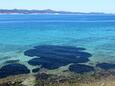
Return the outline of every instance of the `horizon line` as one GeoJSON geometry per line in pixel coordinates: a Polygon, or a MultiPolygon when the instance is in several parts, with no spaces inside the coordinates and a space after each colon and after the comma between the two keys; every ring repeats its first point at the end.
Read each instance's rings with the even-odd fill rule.
{"type": "Polygon", "coordinates": [[[82,12],[78,11],[71,11],[67,10],[69,11],[60,10],[48,9],[27,9],[23,8],[25,9],[19,8],[10,8],[12,9],[4,8],[0,8],[0,10],[29,10],[27,11],[31,10],[29,11],[33,10],[40,11],[47,10],[51,11],[64,12],[69,12],[73,13],[71,12],[76,13],[90,13],[94,14],[92,13],[96,14],[94,13],[105,14],[115,14],[115,13],[107,12],[102,12],[94,11],[86,12],[80,11],[82,12]]]}

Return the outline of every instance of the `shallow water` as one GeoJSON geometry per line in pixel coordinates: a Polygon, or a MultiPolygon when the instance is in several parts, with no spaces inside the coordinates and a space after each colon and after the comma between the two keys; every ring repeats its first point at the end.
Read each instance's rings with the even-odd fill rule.
{"type": "Polygon", "coordinates": [[[89,62],[87,62],[93,64],[91,65],[95,65],[98,63],[115,63],[115,52],[114,54],[115,48],[115,15],[0,15],[0,65],[2,68],[2,66],[7,64],[6,61],[13,60],[19,60],[19,63],[24,64],[29,68],[31,69],[35,68],[33,66],[28,64],[27,62],[31,59],[33,59],[28,56],[24,55],[24,51],[31,49],[35,46],[44,45],[50,45],[69,46],[85,48],[85,52],[87,52],[91,54],[93,56],[89,57],[89,62]]]}

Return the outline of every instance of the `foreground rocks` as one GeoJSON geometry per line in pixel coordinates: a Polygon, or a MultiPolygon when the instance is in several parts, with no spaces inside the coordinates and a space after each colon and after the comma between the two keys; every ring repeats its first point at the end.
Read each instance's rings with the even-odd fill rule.
{"type": "Polygon", "coordinates": [[[40,73],[36,75],[25,75],[9,77],[2,80],[0,80],[0,86],[115,86],[115,77],[114,75],[110,75],[109,72],[102,73],[98,72],[99,73],[90,74],[74,75],[76,74],[69,76],[62,76],[50,74],[42,73],[40,73]]]}

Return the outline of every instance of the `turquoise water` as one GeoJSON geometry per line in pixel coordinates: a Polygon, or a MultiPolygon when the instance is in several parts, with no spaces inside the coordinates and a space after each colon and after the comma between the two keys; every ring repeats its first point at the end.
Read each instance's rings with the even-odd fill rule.
{"type": "Polygon", "coordinates": [[[30,58],[24,55],[23,54],[24,51],[37,45],[55,45],[70,46],[81,47],[86,48],[86,51],[92,54],[92,57],[90,57],[90,61],[87,63],[91,63],[94,65],[97,63],[104,62],[111,63],[115,63],[115,52],[114,54],[115,48],[115,15],[0,15],[0,65],[3,66],[7,60],[15,60],[19,59],[21,63],[26,65],[30,68],[32,68],[32,66],[28,65],[27,62],[30,58]]]}

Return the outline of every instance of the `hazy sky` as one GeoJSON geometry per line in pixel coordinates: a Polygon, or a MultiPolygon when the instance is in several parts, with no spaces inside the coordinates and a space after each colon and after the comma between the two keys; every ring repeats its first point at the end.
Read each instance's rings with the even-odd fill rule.
{"type": "Polygon", "coordinates": [[[84,12],[102,12],[111,13],[115,13],[115,0],[0,0],[0,9],[12,9],[16,8],[21,9],[47,9],[60,10],[69,11],[84,12]]]}

